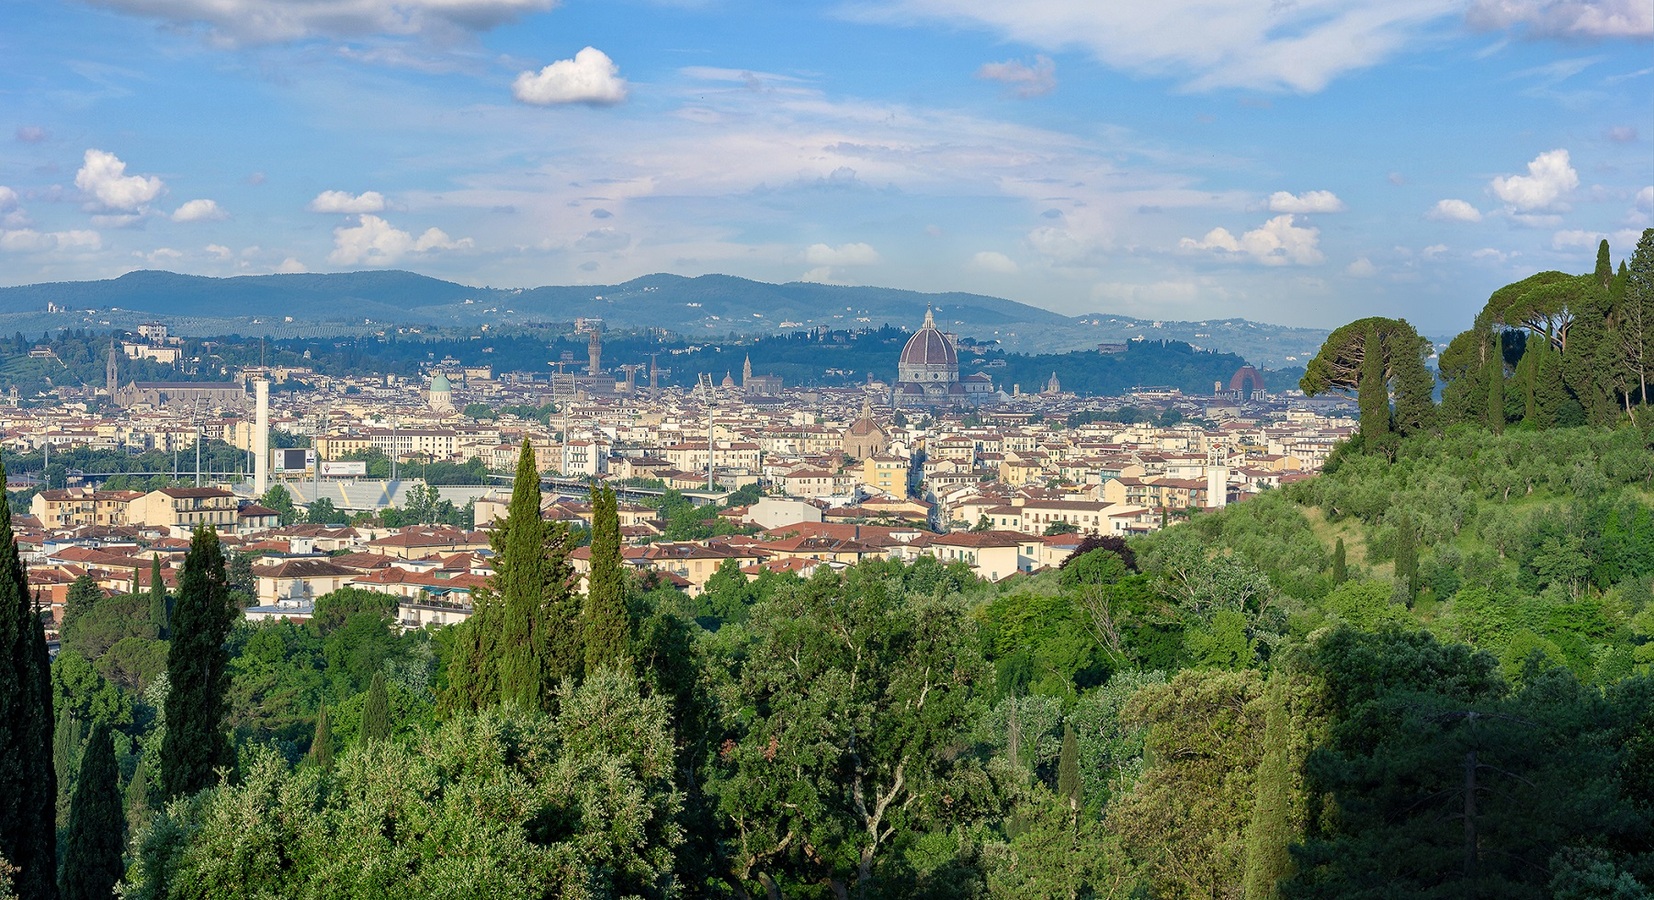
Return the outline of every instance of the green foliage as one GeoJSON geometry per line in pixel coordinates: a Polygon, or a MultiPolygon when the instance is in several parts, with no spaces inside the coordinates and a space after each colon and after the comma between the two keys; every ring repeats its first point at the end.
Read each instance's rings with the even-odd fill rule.
{"type": "Polygon", "coordinates": [[[640,697],[629,681],[605,675],[565,694],[557,719],[511,707],[458,717],[405,738],[353,747],[344,753],[331,773],[314,766],[291,769],[277,754],[252,752],[241,784],[222,785],[170,806],[148,832],[137,852],[127,897],[234,898],[305,896],[486,898],[508,896],[665,898],[677,894],[669,863],[683,836],[674,819],[682,802],[670,783],[673,754],[664,702],[640,697]]]}
{"type": "Polygon", "coordinates": [[[93,732],[83,752],[70,809],[59,895],[66,900],[108,900],[124,873],[125,819],[119,783],[119,774],[109,728],[100,724],[93,732]]]}
{"type": "Polygon", "coordinates": [[[52,765],[52,736],[54,724],[51,681],[43,625],[31,602],[9,517],[0,518],[0,856],[16,868],[13,884],[20,896],[30,898],[56,898],[56,820],[57,778],[52,765]]]}
{"type": "Polygon", "coordinates": [[[581,619],[585,671],[594,671],[601,668],[630,669],[629,646],[632,627],[628,617],[626,598],[626,574],[622,558],[619,517],[616,496],[611,488],[594,486],[591,491],[593,515],[590,564],[581,619]]]}
{"type": "Polygon", "coordinates": [[[326,705],[322,704],[316,714],[314,732],[308,754],[310,759],[320,768],[325,771],[331,771],[334,764],[334,752],[331,726],[326,705]]]}
{"type": "Polygon", "coordinates": [[[180,577],[178,602],[172,620],[173,633],[168,656],[169,693],[166,700],[167,727],[161,755],[161,784],[164,795],[172,799],[211,786],[218,779],[214,769],[232,763],[231,750],[222,726],[229,683],[228,655],[224,645],[237,612],[230,600],[222,550],[215,531],[208,526],[196,529],[180,577]]]}
{"type": "Polygon", "coordinates": [[[289,525],[298,520],[299,514],[294,504],[291,492],[284,485],[274,484],[269,487],[263,496],[259,498],[260,504],[278,513],[280,525],[289,525]]]}
{"type": "Polygon", "coordinates": [[[158,639],[165,640],[169,633],[170,604],[162,574],[162,568],[159,554],[153,554],[151,564],[149,603],[149,623],[154,630],[158,639]]]}
{"type": "Polygon", "coordinates": [[[367,693],[367,697],[362,710],[359,738],[364,742],[385,740],[389,738],[392,728],[385,680],[382,673],[375,673],[367,693]]]}

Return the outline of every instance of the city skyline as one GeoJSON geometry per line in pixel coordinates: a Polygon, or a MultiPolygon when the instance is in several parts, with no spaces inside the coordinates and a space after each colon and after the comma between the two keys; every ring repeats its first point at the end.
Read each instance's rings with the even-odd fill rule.
{"type": "Polygon", "coordinates": [[[10,119],[0,141],[0,284],[104,278],[145,267],[213,276],[396,267],[476,285],[612,284],[656,271],[987,293],[1070,314],[1105,312],[1173,319],[1234,317],[1327,328],[1363,314],[1405,316],[1429,332],[1459,326],[1501,285],[1541,270],[1587,271],[1602,237],[1624,259],[1654,214],[1648,53],[1654,10],[1641,1],[1312,4],[1171,3],[1127,12],[1051,0],[1006,10],[977,0],[924,0],[786,6],[731,2],[556,3],[546,0],[326,4],[106,0],[22,8],[0,43],[10,119]]]}

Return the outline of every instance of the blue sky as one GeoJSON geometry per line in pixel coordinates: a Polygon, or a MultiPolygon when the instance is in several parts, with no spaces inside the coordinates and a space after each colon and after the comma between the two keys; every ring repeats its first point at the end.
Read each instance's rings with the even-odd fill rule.
{"type": "Polygon", "coordinates": [[[1622,258],[1654,218],[1654,7],[1648,0],[1019,0],[863,0],[841,3],[728,0],[99,0],[83,3],[0,3],[0,284],[111,277],[141,267],[209,275],[400,268],[477,285],[611,284],[656,271],[991,293],[1067,313],[1108,312],[1167,319],[1244,318],[1331,327],[1363,314],[1403,315],[1431,334],[1460,331],[1494,288],[1540,270],[1588,271],[1602,236],[1622,258]]]}

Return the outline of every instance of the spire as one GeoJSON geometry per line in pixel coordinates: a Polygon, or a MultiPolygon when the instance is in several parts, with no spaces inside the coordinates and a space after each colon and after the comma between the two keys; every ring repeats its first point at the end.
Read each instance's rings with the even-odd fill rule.
{"type": "Polygon", "coordinates": [[[924,320],[923,327],[927,329],[935,329],[935,325],[932,308],[927,305],[927,309],[924,320]]]}
{"type": "Polygon", "coordinates": [[[747,354],[743,365],[743,383],[748,382],[752,379],[753,374],[752,365],[750,359],[750,354],[747,354]]]}

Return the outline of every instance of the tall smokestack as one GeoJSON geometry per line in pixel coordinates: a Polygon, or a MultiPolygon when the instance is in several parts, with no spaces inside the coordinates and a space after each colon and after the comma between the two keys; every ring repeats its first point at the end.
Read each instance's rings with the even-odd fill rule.
{"type": "Polygon", "coordinates": [[[268,488],[269,452],[269,382],[262,378],[254,381],[255,397],[255,424],[252,442],[255,455],[254,478],[254,492],[262,498],[268,488]]]}

